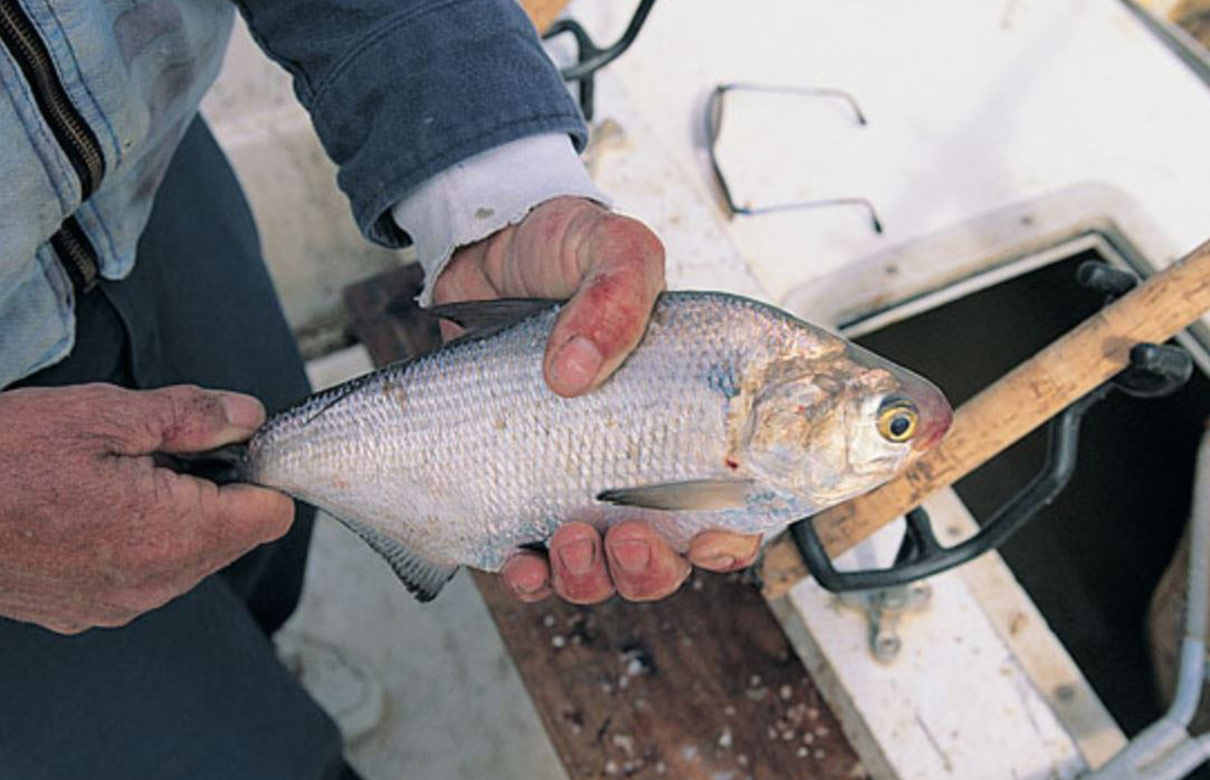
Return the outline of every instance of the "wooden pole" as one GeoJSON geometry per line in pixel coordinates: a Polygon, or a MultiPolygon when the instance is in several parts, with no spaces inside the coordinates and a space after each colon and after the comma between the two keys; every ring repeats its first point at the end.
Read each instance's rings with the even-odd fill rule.
{"type": "MultiPolygon", "coordinates": [[[[824,547],[835,557],[916,506],[928,496],[963,477],[1046,422],[1057,413],[1128,366],[1130,348],[1139,343],[1161,343],[1172,337],[1210,310],[1210,240],[1173,265],[1155,275],[1133,291],[1096,314],[965,403],[956,413],[952,427],[945,439],[896,478],[876,490],[820,513],[813,520],[824,547]]],[[[792,540],[787,535],[769,547],[764,565],[765,596],[778,598],[808,574],[792,540]]]]}

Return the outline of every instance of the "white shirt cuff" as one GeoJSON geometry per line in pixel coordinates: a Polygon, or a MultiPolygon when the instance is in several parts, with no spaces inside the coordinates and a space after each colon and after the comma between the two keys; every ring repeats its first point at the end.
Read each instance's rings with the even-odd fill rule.
{"type": "Polygon", "coordinates": [[[456,248],[478,241],[507,226],[519,222],[536,206],[557,196],[577,196],[591,199],[608,206],[610,201],[593,183],[567,135],[560,133],[544,133],[509,142],[464,160],[426,180],[391,209],[393,220],[410,236],[426,276],[426,283],[418,301],[424,307],[431,303],[433,285],[456,248]]]}

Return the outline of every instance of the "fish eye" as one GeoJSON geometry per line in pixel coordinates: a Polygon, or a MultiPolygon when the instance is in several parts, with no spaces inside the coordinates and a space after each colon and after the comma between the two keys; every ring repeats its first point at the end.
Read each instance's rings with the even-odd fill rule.
{"type": "Polygon", "coordinates": [[[894,399],[885,403],[879,411],[877,418],[877,424],[880,435],[888,441],[895,443],[902,443],[911,439],[916,431],[919,419],[918,411],[913,403],[905,399],[894,399]]]}

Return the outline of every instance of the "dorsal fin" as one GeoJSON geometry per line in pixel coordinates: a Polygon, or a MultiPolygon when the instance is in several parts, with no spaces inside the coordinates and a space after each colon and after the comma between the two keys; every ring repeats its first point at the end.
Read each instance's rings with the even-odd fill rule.
{"type": "Polygon", "coordinates": [[[463,343],[487,338],[519,322],[562,305],[563,301],[537,298],[507,298],[493,300],[460,302],[437,305],[427,309],[418,308],[409,300],[389,304],[385,311],[399,318],[422,316],[448,320],[464,328],[466,332],[444,344],[438,344],[431,349],[347,382],[333,389],[332,395],[323,406],[303,422],[309,424],[357,390],[366,382],[371,381],[383,370],[396,369],[431,353],[463,343]]]}
{"type": "Polygon", "coordinates": [[[435,316],[453,322],[466,330],[465,338],[484,338],[536,315],[546,312],[564,303],[558,300],[537,298],[506,298],[502,299],[448,303],[431,307],[427,311],[435,316]]]}

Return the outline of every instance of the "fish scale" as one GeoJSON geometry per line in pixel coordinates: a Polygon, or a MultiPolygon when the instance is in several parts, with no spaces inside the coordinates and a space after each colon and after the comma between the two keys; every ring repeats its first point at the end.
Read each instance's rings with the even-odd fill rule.
{"type": "MultiPolygon", "coordinates": [[[[744,409],[764,412],[758,401],[768,378],[793,373],[799,381],[825,371],[868,382],[906,372],[878,361],[872,368],[854,360],[853,345],[767,305],[721,293],[663,293],[641,344],[599,389],[574,399],[554,395],[543,381],[543,352],[560,306],[534,301],[517,320],[480,337],[471,336],[409,362],[391,366],[311,398],[267,422],[250,443],[244,472],[249,481],[279,489],[332,513],[383,553],[407,584],[422,597],[432,597],[459,564],[496,571],[520,546],[545,541],[561,523],[579,519],[603,528],[625,518],[644,518],[683,552],[694,534],[712,526],[753,533],[774,530],[821,506],[817,496],[782,483],[757,467],[762,457],[780,458],[775,431],[773,455],[736,450],[752,423],[744,409]],[[666,495],[645,506],[643,490],[667,485],[686,505],[668,509],[666,495]],[[605,494],[623,496],[624,507],[598,498],[605,494]],[[720,490],[733,504],[718,506],[720,490]]],[[[821,417],[810,424],[822,430],[829,421],[821,417]]]]}

